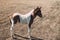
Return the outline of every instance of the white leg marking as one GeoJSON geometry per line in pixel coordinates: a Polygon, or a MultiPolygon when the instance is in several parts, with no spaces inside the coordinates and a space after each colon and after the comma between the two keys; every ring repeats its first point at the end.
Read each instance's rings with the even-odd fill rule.
{"type": "Polygon", "coordinates": [[[28,38],[31,40],[31,28],[28,27],[28,38]]]}
{"type": "Polygon", "coordinates": [[[10,30],[11,35],[11,39],[13,40],[12,35],[13,37],[13,31],[14,23],[12,18],[11,20],[12,24],[10,30]]]}

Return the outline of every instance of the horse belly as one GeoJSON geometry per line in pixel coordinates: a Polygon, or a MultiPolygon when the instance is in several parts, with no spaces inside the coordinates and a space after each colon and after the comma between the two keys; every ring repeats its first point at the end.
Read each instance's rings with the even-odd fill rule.
{"type": "Polygon", "coordinates": [[[30,20],[30,18],[28,17],[26,18],[20,18],[20,23],[25,24],[29,24],[30,20]]]}
{"type": "Polygon", "coordinates": [[[23,24],[27,24],[27,20],[26,19],[22,19],[20,22],[23,24]]]}

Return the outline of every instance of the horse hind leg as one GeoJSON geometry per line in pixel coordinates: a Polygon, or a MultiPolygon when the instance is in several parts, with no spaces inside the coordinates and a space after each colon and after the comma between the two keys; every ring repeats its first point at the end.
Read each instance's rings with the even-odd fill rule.
{"type": "Polygon", "coordinates": [[[13,35],[14,31],[13,30],[13,25],[10,29],[11,40],[13,40],[13,35]]]}
{"type": "Polygon", "coordinates": [[[11,20],[11,25],[10,30],[11,40],[13,40],[13,31],[14,33],[13,29],[14,23],[12,19],[11,20]]]}

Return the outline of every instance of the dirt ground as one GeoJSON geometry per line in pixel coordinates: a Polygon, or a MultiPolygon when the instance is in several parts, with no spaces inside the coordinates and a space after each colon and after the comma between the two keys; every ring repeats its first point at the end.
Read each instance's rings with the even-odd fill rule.
{"type": "MultiPolygon", "coordinates": [[[[0,40],[11,40],[10,35],[10,29],[9,29],[11,25],[9,21],[10,20],[10,16],[12,16],[12,14],[17,12],[22,14],[26,14],[27,13],[31,10],[37,7],[38,6],[43,7],[41,9],[43,17],[44,18],[40,18],[37,16],[34,20],[33,25],[32,23],[31,34],[32,38],[35,38],[32,40],[60,40],[60,0],[0,0],[0,40]]],[[[15,38],[14,40],[27,40],[27,38],[25,37],[29,36],[26,34],[28,34],[27,29],[28,31],[27,26],[28,28],[27,24],[23,24],[17,23],[14,27],[14,32],[15,36],[14,34],[15,38]]]]}

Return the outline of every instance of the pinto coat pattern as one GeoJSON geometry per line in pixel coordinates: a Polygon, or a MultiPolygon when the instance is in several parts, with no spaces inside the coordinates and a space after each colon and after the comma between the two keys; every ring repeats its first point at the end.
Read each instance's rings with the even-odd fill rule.
{"type": "Polygon", "coordinates": [[[12,24],[10,29],[11,33],[11,38],[13,34],[13,30],[14,24],[18,23],[16,22],[28,24],[28,30],[29,36],[28,36],[30,39],[31,40],[31,25],[33,22],[34,18],[36,18],[36,16],[42,17],[41,11],[41,7],[37,7],[36,9],[33,9],[28,13],[24,15],[23,15],[19,13],[14,13],[10,21],[11,25],[12,24]]]}

